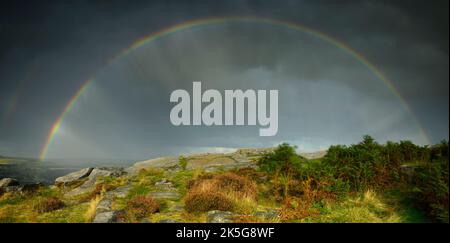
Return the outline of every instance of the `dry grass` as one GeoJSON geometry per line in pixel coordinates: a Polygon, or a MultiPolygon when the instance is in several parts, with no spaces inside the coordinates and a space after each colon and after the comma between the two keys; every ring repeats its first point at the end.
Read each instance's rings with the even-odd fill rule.
{"type": "Polygon", "coordinates": [[[37,201],[34,205],[33,207],[36,212],[41,213],[51,212],[52,211],[63,208],[65,205],[65,203],[60,199],[56,197],[50,197],[46,198],[42,198],[37,201]]]}
{"type": "Polygon", "coordinates": [[[150,196],[145,196],[141,195],[135,197],[129,201],[128,200],[126,209],[127,215],[124,216],[132,221],[136,221],[141,219],[149,215],[150,214],[157,212],[160,210],[160,205],[155,199],[150,196]]]}
{"type": "Polygon", "coordinates": [[[232,173],[228,172],[226,173],[213,175],[209,174],[200,176],[195,180],[191,181],[188,186],[189,190],[185,198],[185,209],[189,212],[204,212],[212,210],[232,211],[248,213],[258,206],[256,202],[257,192],[257,188],[254,182],[246,178],[232,173]]]}
{"type": "Polygon", "coordinates": [[[91,222],[94,218],[96,213],[96,209],[98,205],[102,199],[102,195],[101,194],[96,196],[90,201],[89,206],[85,214],[84,213],[84,218],[86,222],[91,222]]]}

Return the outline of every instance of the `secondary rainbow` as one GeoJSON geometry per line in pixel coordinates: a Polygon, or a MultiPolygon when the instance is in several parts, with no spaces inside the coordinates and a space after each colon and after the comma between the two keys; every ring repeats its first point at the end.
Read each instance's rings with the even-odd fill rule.
{"type": "MultiPolygon", "coordinates": [[[[362,54],[353,49],[341,41],[324,33],[296,23],[268,18],[252,17],[214,17],[183,22],[161,30],[139,39],[118,54],[108,60],[107,65],[137,49],[156,40],[173,33],[200,26],[239,22],[262,24],[295,30],[311,35],[337,47],[356,59],[362,64],[372,71],[375,76],[382,81],[388,88],[400,101],[406,110],[412,115],[421,134],[428,144],[430,143],[429,138],[408,104],[390,80],[362,54]]],[[[94,80],[94,77],[84,82],[76,93],[72,97],[69,101],[61,114],[54,123],[50,130],[40,153],[40,159],[45,160],[50,147],[53,142],[54,138],[61,126],[65,117],[77,103],[77,101],[83,94],[94,80]]]]}

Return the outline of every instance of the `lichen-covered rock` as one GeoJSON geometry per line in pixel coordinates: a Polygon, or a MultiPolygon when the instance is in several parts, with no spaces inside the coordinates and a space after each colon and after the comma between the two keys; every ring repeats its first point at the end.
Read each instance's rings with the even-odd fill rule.
{"type": "Polygon", "coordinates": [[[16,179],[10,178],[4,178],[0,180],[0,188],[5,188],[11,186],[18,186],[19,184],[19,183],[16,179]]]}
{"type": "Polygon", "coordinates": [[[67,175],[56,178],[55,183],[55,185],[60,186],[69,186],[77,183],[89,176],[91,172],[92,172],[94,168],[85,168],[78,171],[71,173],[67,175]]]}
{"type": "Polygon", "coordinates": [[[278,218],[279,216],[279,211],[277,210],[269,210],[265,211],[258,211],[253,214],[254,216],[267,220],[273,220],[278,218]]]}
{"type": "Polygon", "coordinates": [[[163,220],[159,220],[158,223],[179,223],[181,222],[171,219],[161,219],[163,220]]]}
{"type": "Polygon", "coordinates": [[[156,182],[155,185],[157,187],[171,187],[173,186],[172,182],[168,181],[167,179],[163,179],[163,180],[156,182]]]}
{"type": "Polygon", "coordinates": [[[103,198],[98,204],[96,208],[96,214],[105,212],[110,211],[111,211],[112,203],[112,198],[103,198]]]}
{"type": "Polygon", "coordinates": [[[105,212],[97,213],[93,221],[93,223],[113,223],[118,221],[118,216],[120,213],[120,211],[107,211],[105,212]]]}
{"type": "Polygon", "coordinates": [[[127,195],[130,189],[132,188],[131,185],[127,185],[125,186],[119,187],[112,191],[110,192],[115,196],[113,197],[120,198],[125,198],[127,195]]]}
{"type": "Polygon", "coordinates": [[[228,211],[212,210],[214,211],[209,211],[207,214],[207,219],[209,223],[233,223],[233,217],[236,216],[234,213],[228,211]]]}
{"type": "Polygon", "coordinates": [[[125,170],[125,171],[131,175],[134,175],[138,173],[142,169],[149,169],[154,168],[169,169],[176,168],[179,166],[179,162],[178,157],[162,157],[160,158],[152,159],[135,163],[135,164],[125,170]]]}
{"type": "Polygon", "coordinates": [[[105,167],[101,168],[95,168],[92,170],[84,183],[78,187],[67,193],[67,196],[74,196],[89,192],[89,191],[93,190],[96,184],[98,179],[101,177],[118,177],[123,175],[126,174],[126,173],[123,168],[108,167],[105,167]]]}

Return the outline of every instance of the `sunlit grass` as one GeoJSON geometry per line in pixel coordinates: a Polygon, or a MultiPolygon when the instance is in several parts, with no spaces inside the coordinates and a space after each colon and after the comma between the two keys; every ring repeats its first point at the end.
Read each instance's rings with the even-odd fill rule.
{"type": "Polygon", "coordinates": [[[299,220],[299,222],[317,222],[340,223],[390,223],[411,222],[410,214],[415,212],[411,209],[405,209],[405,206],[400,202],[398,197],[392,198],[387,198],[386,195],[382,195],[373,191],[369,190],[364,193],[346,198],[342,201],[333,203],[325,203],[321,209],[321,214],[314,217],[309,217],[299,220]]]}

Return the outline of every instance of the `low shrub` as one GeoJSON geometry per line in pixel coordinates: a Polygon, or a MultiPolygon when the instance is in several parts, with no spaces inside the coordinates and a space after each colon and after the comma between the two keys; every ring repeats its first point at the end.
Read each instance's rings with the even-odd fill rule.
{"type": "Polygon", "coordinates": [[[185,157],[181,156],[179,158],[179,164],[182,170],[186,170],[188,163],[188,161],[185,157]]]}
{"type": "Polygon", "coordinates": [[[59,209],[63,208],[65,205],[65,203],[60,199],[56,197],[51,197],[47,198],[42,198],[37,201],[34,206],[33,209],[39,213],[44,213],[53,211],[59,209]]]}
{"type": "Polygon", "coordinates": [[[200,176],[195,180],[190,181],[188,187],[189,189],[185,198],[185,209],[189,212],[204,212],[212,210],[233,211],[248,211],[256,207],[257,191],[256,183],[246,178],[230,172],[214,175],[210,174],[205,174],[200,176]]]}
{"type": "Polygon", "coordinates": [[[150,196],[144,196],[140,195],[135,197],[129,201],[127,203],[127,210],[135,219],[139,219],[143,218],[152,213],[158,212],[160,208],[159,204],[155,199],[150,196]]]}
{"type": "Polygon", "coordinates": [[[449,164],[448,160],[441,162],[433,162],[417,167],[414,172],[412,185],[413,183],[412,195],[417,206],[430,216],[432,220],[439,222],[449,222],[449,164]]]}
{"type": "Polygon", "coordinates": [[[203,185],[203,186],[194,188],[189,191],[185,198],[185,207],[186,211],[191,212],[205,212],[213,210],[230,211],[233,209],[233,203],[231,199],[226,195],[222,192],[218,191],[216,187],[212,186],[207,186],[203,185]]]}

